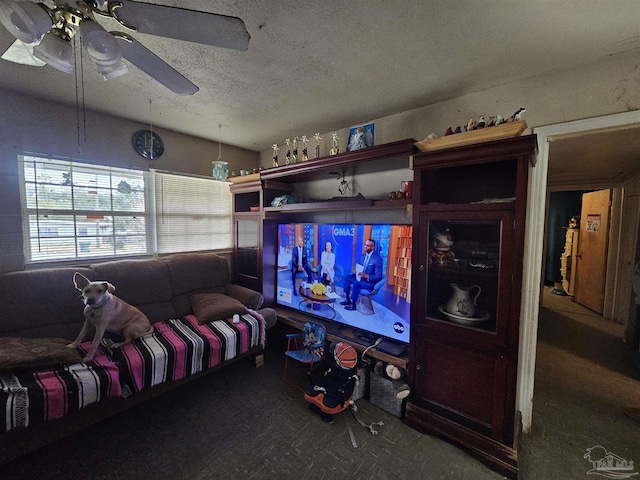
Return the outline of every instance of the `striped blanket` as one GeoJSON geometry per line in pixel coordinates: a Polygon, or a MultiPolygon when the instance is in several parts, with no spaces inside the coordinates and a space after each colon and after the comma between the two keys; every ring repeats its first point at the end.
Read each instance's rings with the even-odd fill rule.
{"type": "MultiPolygon", "coordinates": [[[[0,412],[4,412],[0,425],[0,432],[56,419],[109,397],[124,397],[162,383],[181,379],[212,367],[247,352],[258,345],[264,346],[266,337],[266,326],[263,316],[251,309],[248,314],[242,315],[238,324],[234,324],[230,319],[199,325],[195,316],[155,323],[155,332],[117,349],[110,349],[114,339],[105,337],[91,362],[73,364],[54,368],[13,372],[0,372],[0,412]]],[[[80,349],[84,354],[91,344],[90,340],[81,345],[80,349]]]]}
{"type": "MultiPolygon", "coordinates": [[[[87,363],[77,363],[53,368],[0,373],[0,411],[4,412],[0,424],[0,431],[8,431],[12,429],[59,418],[76,411],[88,405],[109,397],[121,397],[121,389],[117,365],[107,357],[102,349],[98,349],[92,361],[87,363]]],[[[83,344],[85,353],[91,342],[83,344]]]]}
{"type": "Polygon", "coordinates": [[[137,339],[132,343],[113,350],[111,357],[120,367],[120,378],[124,397],[165,382],[178,380],[215,366],[242,354],[259,345],[265,346],[265,322],[261,315],[253,310],[249,313],[241,316],[239,324],[233,324],[231,320],[222,320],[200,325],[194,315],[154,324],[155,330],[153,334],[137,339]]]}

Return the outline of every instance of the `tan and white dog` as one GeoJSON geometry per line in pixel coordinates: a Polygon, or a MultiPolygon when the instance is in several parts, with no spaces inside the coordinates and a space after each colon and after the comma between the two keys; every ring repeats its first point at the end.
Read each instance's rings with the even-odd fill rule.
{"type": "Polygon", "coordinates": [[[111,348],[117,348],[131,342],[136,338],[152,333],[154,329],[149,320],[139,309],[125,302],[111,293],[116,289],[113,285],[105,281],[96,281],[92,282],[77,271],[73,278],[74,285],[82,294],[82,298],[85,305],[84,311],[85,321],[81,330],[75,341],[68,345],[69,348],[75,348],[79,346],[88,332],[90,323],[95,327],[95,333],[92,343],[83,360],[85,362],[92,360],[96,350],[106,331],[124,335],[125,341],[113,344],[111,348]]]}

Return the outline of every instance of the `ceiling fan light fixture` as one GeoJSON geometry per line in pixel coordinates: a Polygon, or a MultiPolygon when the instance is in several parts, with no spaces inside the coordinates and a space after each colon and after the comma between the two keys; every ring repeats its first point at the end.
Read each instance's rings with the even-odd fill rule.
{"type": "Polygon", "coordinates": [[[70,41],[64,39],[57,35],[52,31],[44,36],[40,44],[33,48],[33,56],[43,61],[49,65],[65,73],[71,73],[73,69],[73,49],[70,41]]]}
{"type": "Polygon", "coordinates": [[[128,73],[129,72],[128,68],[126,64],[119,60],[118,62],[111,64],[101,64],[96,62],[98,73],[106,80],[110,80],[119,77],[128,73]]]}
{"type": "Polygon", "coordinates": [[[115,38],[101,26],[92,20],[85,19],[80,22],[80,30],[82,37],[82,43],[87,52],[95,62],[103,64],[112,64],[121,60],[121,49],[115,38]]]}
{"type": "Polygon", "coordinates": [[[36,42],[54,26],[54,22],[49,12],[49,10],[44,4],[25,1],[0,0],[0,23],[16,38],[25,43],[31,43],[36,42]]]}

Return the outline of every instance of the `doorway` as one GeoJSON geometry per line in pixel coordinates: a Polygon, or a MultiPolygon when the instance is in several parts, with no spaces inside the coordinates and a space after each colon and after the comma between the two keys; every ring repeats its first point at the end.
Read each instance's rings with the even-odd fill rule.
{"type": "MultiPolygon", "coordinates": [[[[522,303],[520,315],[523,320],[521,324],[518,372],[517,405],[522,414],[523,433],[530,431],[532,422],[538,323],[542,290],[542,270],[540,262],[543,258],[547,195],[550,189],[560,190],[575,189],[602,188],[609,185],[602,185],[605,176],[609,184],[619,184],[629,172],[637,168],[637,160],[640,156],[640,111],[623,113],[535,128],[538,146],[537,164],[530,172],[526,230],[522,303]],[[561,138],[567,141],[555,145],[567,143],[571,147],[565,149],[565,156],[568,160],[559,164],[550,162],[550,145],[561,138]],[[602,153],[604,144],[610,146],[611,161],[595,163],[591,154],[602,153]],[[600,138],[615,138],[613,142],[598,142],[594,145],[587,143],[587,139],[596,140],[600,138]],[[592,175],[597,166],[600,182],[595,182],[592,175]],[[592,149],[579,149],[582,145],[592,149]],[[624,143],[616,140],[621,138],[625,138],[624,143]]],[[[629,279],[634,266],[623,264],[620,258],[635,257],[638,232],[638,213],[640,209],[640,192],[625,192],[624,210],[629,218],[635,218],[635,223],[626,224],[624,234],[632,238],[633,255],[628,255],[629,244],[612,260],[621,270],[616,277],[610,278],[619,290],[627,287],[619,280],[626,275],[629,279]],[[632,198],[632,193],[637,193],[639,198],[632,198]]],[[[624,296],[628,298],[627,308],[631,307],[631,285],[624,296]]],[[[621,225],[614,225],[615,230],[623,229],[621,225]]],[[[554,156],[561,151],[555,148],[554,156]]]]}
{"type": "MultiPolygon", "coordinates": [[[[615,232],[610,232],[611,203],[612,189],[593,190],[582,190],[549,192],[547,211],[545,260],[543,272],[544,285],[553,286],[552,294],[571,297],[576,302],[605,317],[604,310],[605,287],[607,275],[606,269],[610,236],[616,237],[615,232]]],[[[608,288],[610,296],[612,288],[608,288]]]]}

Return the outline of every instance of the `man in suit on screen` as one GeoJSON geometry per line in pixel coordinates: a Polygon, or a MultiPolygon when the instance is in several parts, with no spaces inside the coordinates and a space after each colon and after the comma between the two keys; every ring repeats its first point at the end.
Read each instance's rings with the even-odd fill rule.
{"type": "Polygon", "coordinates": [[[363,267],[362,271],[348,275],[345,280],[344,287],[346,298],[340,304],[345,306],[345,310],[356,311],[356,302],[361,289],[365,289],[372,290],[376,283],[380,281],[383,277],[383,262],[382,258],[375,250],[376,242],[371,239],[367,239],[364,244],[365,252],[362,262],[363,267]]]}
{"type": "Polygon", "coordinates": [[[306,281],[311,283],[312,277],[312,273],[308,261],[308,254],[303,241],[303,237],[298,237],[296,246],[292,249],[292,260],[291,267],[293,291],[294,296],[299,294],[296,290],[296,275],[300,272],[305,272],[307,276],[306,281]]]}

